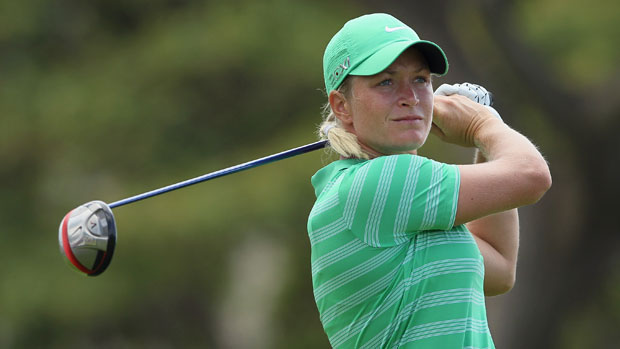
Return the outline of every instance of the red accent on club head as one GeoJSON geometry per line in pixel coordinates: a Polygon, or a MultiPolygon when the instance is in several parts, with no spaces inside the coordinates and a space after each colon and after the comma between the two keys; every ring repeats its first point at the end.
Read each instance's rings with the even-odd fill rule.
{"type": "Polygon", "coordinates": [[[62,229],[62,234],[63,248],[66,256],[71,263],[73,265],[82,272],[86,274],[90,274],[94,272],[93,270],[90,270],[81,264],[77,259],[73,253],[68,240],[68,231],[67,233],[68,225],[68,220],[72,211],[70,211],[63,220],[62,229]]]}

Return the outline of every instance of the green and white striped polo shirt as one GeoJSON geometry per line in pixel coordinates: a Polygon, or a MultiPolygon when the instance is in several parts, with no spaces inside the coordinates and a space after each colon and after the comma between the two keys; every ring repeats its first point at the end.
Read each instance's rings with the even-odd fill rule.
{"type": "Polygon", "coordinates": [[[332,346],[339,348],[494,348],[487,322],[483,290],[484,269],[482,256],[471,234],[464,225],[454,227],[460,181],[458,168],[415,155],[392,155],[369,160],[352,159],[335,161],[317,172],[312,178],[317,198],[308,220],[314,295],[324,329],[332,346]]]}

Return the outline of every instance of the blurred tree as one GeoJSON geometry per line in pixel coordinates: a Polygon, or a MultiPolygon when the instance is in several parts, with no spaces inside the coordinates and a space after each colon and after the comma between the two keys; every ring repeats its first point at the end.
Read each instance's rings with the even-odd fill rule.
{"type": "Polygon", "coordinates": [[[329,2],[249,1],[214,2],[194,1],[31,1],[23,2],[0,1],[0,113],[2,122],[0,142],[0,177],[4,182],[0,203],[3,238],[0,253],[7,262],[0,265],[0,347],[158,347],[220,346],[227,342],[219,332],[223,301],[236,302],[229,297],[239,276],[223,266],[240,262],[229,258],[249,235],[265,236],[266,241],[278,240],[277,248],[300,252],[287,254],[283,265],[265,264],[263,271],[283,273],[277,279],[285,287],[263,316],[273,322],[264,336],[277,346],[287,347],[298,338],[305,338],[307,347],[325,346],[326,340],[313,307],[305,222],[313,198],[308,178],[322,161],[320,152],[210,185],[115,211],[119,229],[119,245],[110,270],[99,278],[86,280],[68,271],[58,255],[54,230],[63,214],[75,204],[97,198],[110,201],[168,183],[311,141],[322,101],[321,52],[347,9],[329,2]]]}

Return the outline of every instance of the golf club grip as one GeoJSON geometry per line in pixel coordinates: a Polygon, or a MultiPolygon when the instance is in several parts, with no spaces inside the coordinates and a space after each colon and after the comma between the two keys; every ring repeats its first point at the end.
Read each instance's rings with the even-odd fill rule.
{"type": "Polygon", "coordinates": [[[108,205],[110,208],[114,208],[138,201],[168,192],[202,182],[251,168],[277,161],[323,148],[327,145],[326,139],[275,154],[234,166],[213,172],[164,187],[117,201],[108,205]]]}

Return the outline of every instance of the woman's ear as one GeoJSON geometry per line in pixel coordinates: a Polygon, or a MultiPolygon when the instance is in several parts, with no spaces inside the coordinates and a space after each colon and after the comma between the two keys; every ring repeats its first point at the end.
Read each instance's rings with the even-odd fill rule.
{"type": "Polygon", "coordinates": [[[343,126],[347,129],[353,123],[352,119],[352,115],[350,109],[350,104],[347,100],[342,92],[336,90],[332,90],[329,95],[328,100],[330,104],[331,109],[336,117],[340,120],[343,126]]]}

